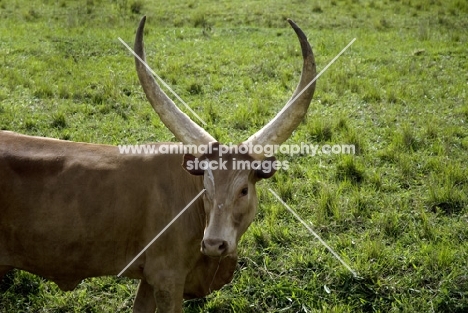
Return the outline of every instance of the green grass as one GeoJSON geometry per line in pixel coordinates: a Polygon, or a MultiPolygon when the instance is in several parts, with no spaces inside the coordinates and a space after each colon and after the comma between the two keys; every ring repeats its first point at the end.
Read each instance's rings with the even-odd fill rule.
{"type": "MultiPolygon", "coordinates": [[[[240,261],[233,282],[205,299],[185,302],[185,312],[466,312],[468,308],[468,130],[467,81],[468,3],[462,0],[417,0],[251,1],[182,1],[118,0],[112,1],[0,0],[0,128],[28,134],[95,143],[120,144],[175,140],[149,106],[136,77],[133,61],[117,37],[131,43],[140,16],[148,15],[145,43],[150,66],[208,123],[207,130],[221,142],[240,142],[269,121],[290,97],[300,74],[301,58],[296,37],[284,19],[291,17],[306,33],[313,46],[319,71],[354,37],[358,40],[318,81],[315,96],[306,119],[287,143],[356,144],[357,155],[278,155],[279,160],[289,160],[290,170],[278,172],[273,178],[258,185],[260,204],[257,218],[240,242],[240,261]],[[326,240],[361,277],[357,280],[280,205],[266,188],[272,188],[326,240]]],[[[29,273],[15,271],[0,283],[0,312],[130,312],[137,282],[115,277],[85,279],[74,292],[61,292],[55,285],[29,273]]]]}

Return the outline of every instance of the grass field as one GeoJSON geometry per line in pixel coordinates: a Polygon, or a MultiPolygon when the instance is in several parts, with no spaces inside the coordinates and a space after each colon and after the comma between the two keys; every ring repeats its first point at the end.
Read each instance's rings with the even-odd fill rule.
{"type": "MultiPolygon", "coordinates": [[[[146,101],[135,72],[133,60],[117,37],[131,44],[140,16],[147,15],[146,47],[148,63],[208,124],[205,128],[222,143],[240,142],[268,122],[291,96],[300,74],[302,60],[297,39],[285,20],[289,16],[305,31],[314,49],[319,71],[354,37],[358,41],[317,81],[317,89],[306,119],[287,143],[355,144],[356,155],[277,155],[278,160],[288,160],[291,168],[258,185],[260,205],[257,217],[239,244],[240,262],[232,283],[204,299],[184,302],[185,312],[468,312],[468,4],[463,0],[385,0],[279,1],[83,0],[0,0],[0,128],[34,135],[105,144],[129,144],[175,140],[146,101]],[[360,275],[355,279],[267,190],[274,189],[360,275]]],[[[130,312],[137,281],[112,277],[85,279],[74,292],[61,292],[56,285],[26,272],[14,271],[0,283],[0,312],[130,312]]]]}

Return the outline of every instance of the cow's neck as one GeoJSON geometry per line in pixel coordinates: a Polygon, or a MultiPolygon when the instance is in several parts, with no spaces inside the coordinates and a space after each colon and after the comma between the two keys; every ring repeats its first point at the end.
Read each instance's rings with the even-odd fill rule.
{"type": "MultiPolygon", "coordinates": [[[[200,243],[203,237],[204,230],[206,221],[206,216],[203,201],[203,194],[192,204],[193,207],[188,209],[188,213],[189,223],[191,230],[192,235],[196,238],[193,238],[200,243]]],[[[195,182],[197,193],[203,189],[203,181],[202,177],[194,177],[196,178],[195,182]]]]}

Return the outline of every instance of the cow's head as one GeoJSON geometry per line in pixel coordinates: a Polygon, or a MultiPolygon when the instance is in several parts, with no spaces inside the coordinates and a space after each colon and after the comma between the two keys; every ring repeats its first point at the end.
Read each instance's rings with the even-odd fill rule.
{"type": "Polygon", "coordinates": [[[203,175],[203,181],[205,190],[204,197],[204,206],[206,217],[206,225],[203,239],[201,245],[201,251],[207,255],[214,256],[222,256],[228,254],[235,254],[238,241],[253,220],[256,211],[257,201],[255,186],[256,182],[263,178],[270,178],[275,172],[275,158],[273,157],[262,160],[256,160],[237,146],[229,147],[215,143],[210,146],[210,153],[205,154],[198,158],[189,154],[185,154],[183,166],[190,173],[194,175],[203,175]]]}
{"type": "MultiPolygon", "coordinates": [[[[280,112],[266,125],[260,130],[238,146],[234,147],[222,146],[208,133],[177,108],[173,102],[161,89],[146,66],[136,58],[136,68],[142,86],[149,101],[163,122],[176,137],[186,145],[211,146],[210,153],[194,155],[186,154],[182,163],[185,169],[193,175],[203,175],[204,189],[204,203],[206,218],[206,223],[204,235],[201,245],[201,251],[210,256],[222,256],[230,254],[235,254],[237,243],[252,221],[256,212],[257,200],[255,185],[260,179],[271,177],[275,173],[274,157],[266,158],[261,149],[243,149],[239,147],[248,147],[280,145],[287,140],[302,120],[307,111],[315,89],[315,82],[308,88],[303,90],[314,78],[316,74],[314,55],[305,35],[299,27],[292,21],[288,20],[299,38],[304,62],[300,81],[292,97],[280,112]]],[[[145,59],[143,43],[143,32],[145,21],[145,16],[141,21],[136,34],[135,51],[141,59],[145,59]]]]}

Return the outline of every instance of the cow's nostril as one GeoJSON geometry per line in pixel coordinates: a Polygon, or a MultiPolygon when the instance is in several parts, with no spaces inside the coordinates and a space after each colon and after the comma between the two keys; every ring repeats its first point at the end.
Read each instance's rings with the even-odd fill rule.
{"type": "Polygon", "coordinates": [[[227,246],[227,243],[228,242],[224,241],[220,244],[222,245],[219,245],[219,250],[223,250],[222,251],[226,250],[227,246]]]}
{"type": "Polygon", "coordinates": [[[202,241],[202,252],[207,255],[212,256],[220,256],[224,255],[227,251],[228,249],[228,245],[227,241],[218,239],[207,239],[202,241]]]}

